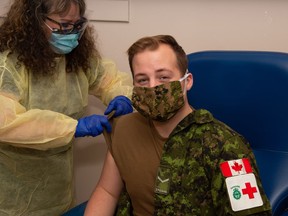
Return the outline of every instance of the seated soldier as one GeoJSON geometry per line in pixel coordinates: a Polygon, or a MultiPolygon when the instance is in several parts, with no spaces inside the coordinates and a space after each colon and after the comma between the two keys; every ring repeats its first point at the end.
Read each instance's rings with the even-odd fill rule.
{"type": "Polygon", "coordinates": [[[214,118],[210,112],[204,109],[196,110],[187,102],[187,91],[191,89],[193,82],[192,74],[187,72],[187,57],[181,46],[170,35],[159,35],[150,37],[144,37],[133,44],[128,50],[129,62],[133,76],[134,84],[132,102],[136,112],[114,119],[112,133],[105,136],[109,146],[109,148],[100,179],[87,205],[85,215],[113,215],[116,210],[116,215],[271,215],[271,207],[262,187],[254,155],[249,144],[245,138],[220,121],[214,118]]]}

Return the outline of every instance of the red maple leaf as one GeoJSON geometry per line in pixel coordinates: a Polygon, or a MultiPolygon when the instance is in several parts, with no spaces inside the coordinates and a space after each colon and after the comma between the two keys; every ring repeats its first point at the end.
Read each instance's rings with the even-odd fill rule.
{"type": "Polygon", "coordinates": [[[241,171],[243,166],[238,164],[237,162],[234,162],[234,166],[231,166],[234,171],[235,169],[236,173],[237,171],[240,172],[241,171]]]}

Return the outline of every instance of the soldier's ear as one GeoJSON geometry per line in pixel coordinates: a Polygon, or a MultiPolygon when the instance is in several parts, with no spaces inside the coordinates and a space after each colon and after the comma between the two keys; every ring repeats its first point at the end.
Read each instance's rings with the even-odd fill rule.
{"type": "Polygon", "coordinates": [[[188,77],[185,79],[187,79],[186,82],[186,89],[187,91],[191,89],[193,85],[193,77],[192,73],[188,72],[188,77]]]}

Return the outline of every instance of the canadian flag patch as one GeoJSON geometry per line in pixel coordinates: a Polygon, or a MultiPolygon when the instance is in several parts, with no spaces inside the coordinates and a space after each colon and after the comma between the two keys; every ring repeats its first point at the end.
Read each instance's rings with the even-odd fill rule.
{"type": "Polygon", "coordinates": [[[253,172],[248,158],[244,158],[242,159],[232,160],[223,162],[220,164],[220,168],[222,173],[224,177],[229,177],[246,174],[251,173],[253,172]]]}
{"type": "Polygon", "coordinates": [[[232,209],[234,211],[239,211],[256,207],[264,205],[263,204],[263,203],[257,184],[255,176],[253,173],[249,173],[249,174],[233,176],[233,177],[226,178],[226,184],[232,209]]]}

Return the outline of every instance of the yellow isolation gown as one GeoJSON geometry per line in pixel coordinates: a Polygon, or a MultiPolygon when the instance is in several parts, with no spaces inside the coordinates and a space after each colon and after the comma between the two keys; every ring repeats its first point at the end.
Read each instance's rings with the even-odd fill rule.
{"type": "Polygon", "coordinates": [[[17,64],[17,56],[6,51],[0,54],[0,216],[26,215],[33,216],[57,216],[66,211],[73,204],[73,175],[72,171],[73,165],[72,144],[78,118],[82,117],[84,109],[88,103],[88,94],[96,95],[106,106],[116,95],[123,95],[131,97],[132,85],[130,74],[118,71],[112,61],[95,59],[91,61],[91,70],[85,74],[82,70],[77,73],[65,73],[65,56],[57,58],[56,76],[38,79],[22,65],[17,64]]]}

